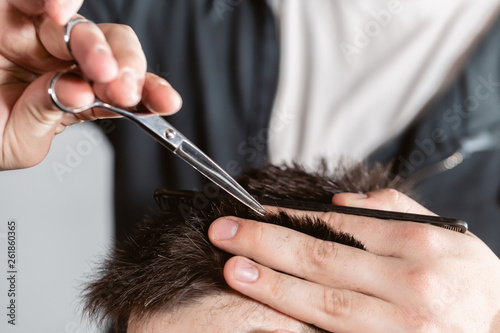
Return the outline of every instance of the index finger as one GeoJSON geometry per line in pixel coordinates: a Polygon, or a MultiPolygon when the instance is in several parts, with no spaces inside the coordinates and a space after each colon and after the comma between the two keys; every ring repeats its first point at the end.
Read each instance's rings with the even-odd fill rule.
{"type": "Polygon", "coordinates": [[[381,293],[386,292],[395,286],[387,284],[385,279],[380,280],[371,278],[375,276],[383,276],[389,266],[395,271],[400,259],[379,256],[375,254],[356,248],[331,241],[324,241],[291,229],[271,224],[231,217],[228,219],[220,218],[209,227],[209,237],[214,245],[227,252],[251,258],[265,266],[317,283],[373,294],[375,290],[381,293]]]}
{"type": "MultiPolygon", "coordinates": [[[[363,244],[368,251],[381,256],[400,258],[406,258],[421,254],[427,251],[433,251],[437,245],[443,246],[449,241],[456,241],[455,235],[464,236],[454,231],[449,231],[438,227],[416,222],[391,220],[340,213],[333,211],[320,212],[318,211],[305,211],[274,207],[270,208],[266,207],[270,212],[282,211],[289,215],[295,216],[304,219],[318,219],[324,222],[328,227],[341,235],[346,234],[352,236],[357,240],[363,244]]],[[[371,206],[370,208],[374,209],[378,207],[371,206]]],[[[363,207],[360,204],[359,208],[369,208],[363,207]]]]}

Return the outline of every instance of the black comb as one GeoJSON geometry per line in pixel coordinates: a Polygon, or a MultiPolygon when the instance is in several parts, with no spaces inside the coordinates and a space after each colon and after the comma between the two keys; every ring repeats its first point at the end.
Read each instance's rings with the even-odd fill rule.
{"type": "MultiPolygon", "coordinates": [[[[457,232],[464,233],[468,230],[468,225],[466,221],[446,217],[397,212],[335,205],[322,203],[284,199],[280,199],[265,197],[255,197],[260,204],[307,211],[330,212],[388,220],[415,222],[420,223],[424,223],[452,230],[457,232]]],[[[231,197],[223,193],[216,196],[210,196],[206,195],[202,192],[177,190],[171,190],[161,189],[154,192],[154,197],[159,207],[163,210],[168,210],[178,208],[180,204],[184,204],[195,209],[204,209],[209,202],[222,199],[236,201],[231,197]]]]}

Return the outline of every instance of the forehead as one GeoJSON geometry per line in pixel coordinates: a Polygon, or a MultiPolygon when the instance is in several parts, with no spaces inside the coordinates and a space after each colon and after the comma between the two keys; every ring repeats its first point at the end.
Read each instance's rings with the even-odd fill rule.
{"type": "Polygon", "coordinates": [[[292,318],[278,312],[265,305],[236,294],[222,294],[206,297],[195,304],[181,308],[172,313],[158,313],[146,321],[130,321],[128,333],[146,332],[150,333],[191,332],[214,333],[269,333],[278,329],[284,329],[299,333],[306,332],[306,325],[292,318]]]}

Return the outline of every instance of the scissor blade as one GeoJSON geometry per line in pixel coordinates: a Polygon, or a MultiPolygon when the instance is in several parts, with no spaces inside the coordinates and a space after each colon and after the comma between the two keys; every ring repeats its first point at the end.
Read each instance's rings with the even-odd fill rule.
{"type": "Polygon", "coordinates": [[[228,174],[206,155],[189,141],[183,141],[181,145],[174,151],[175,154],[183,159],[201,173],[235,198],[259,214],[263,216],[266,214],[266,210],[240,185],[228,174]]]}

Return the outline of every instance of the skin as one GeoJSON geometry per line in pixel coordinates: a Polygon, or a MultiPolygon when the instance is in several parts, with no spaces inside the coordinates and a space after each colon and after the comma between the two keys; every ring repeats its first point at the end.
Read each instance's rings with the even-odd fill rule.
{"type": "MultiPolygon", "coordinates": [[[[353,235],[366,245],[368,252],[337,244],[328,243],[285,228],[232,217],[218,219],[210,226],[209,237],[214,245],[237,256],[227,262],[224,272],[227,283],[237,291],[290,316],[332,332],[499,332],[500,326],[500,260],[484,243],[471,233],[463,234],[424,224],[380,220],[329,213],[316,213],[333,227],[353,235]]],[[[393,190],[382,190],[365,195],[353,194],[340,194],[333,197],[333,204],[424,214],[433,214],[409,198],[393,190]]]]}
{"type": "Polygon", "coordinates": [[[236,294],[223,293],[223,294],[207,297],[189,306],[184,306],[173,312],[158,313],[145,320],[132,316],[127,333],[139,333],[146,332],[150,333],[189,332],[218,333],[283,333],[287,332],[300,333],[313,333],[314,331],[302,323],[288,316],[282,314],[265,305],[236,294]]]}
{"type": "Polygon", "coordinates": [[[76,60],[84,75],[94,82],[93,87],[82,80],[66,76],[57,83],[56,91],[62,102],[71,107],[82,106],[93,101],[95,95],[104,101],[122,107],[131,107],[141,101],[153,112],[164,115],[172,114],[180,109],[182,101],[178,93],[162,78],[146,72],[146,60],[137,37],[129,27],[113,24],[102,24],[98,26],[88,23],[82,23],[75,26],[71,34],[72,55],[68,51],[63,39],[64,33],[63,26],[74,16],[81,5],[82,0],[0,0],[0,94],[0,170],[31,167],[41,162],[48,152],[53,138],[68,126],[82,121],[114,116],[102,110],[90,110],[76,116],[63,113],[53,106],[48,97],[47,89],[50,80],[57,72],[70,66],[76,60]]]}
{"type": "MultiPolygon", "coordinates": [[[[372,219],[331,214],[320,214],[331,226],[354,235],[368,247],[368,252],[319,241],[305,235],[278,227],[236,218],[219,219],[211,227],[209,234],[213,243],[222,249],[237,255],[225,265],[225,279],[236,290],[281,312],[330,331],[343,332],[500,332],[500,261],[485,244],[470,233],[464,235],[427,225],[380,221],[372,219]]],[[[70,106],[80,106],[93,100],[94,95],[109,103],[125,107],[134,105],[141,100],[154,112],[167,115],[176,112],[182,104],[180,97],[165,80],[147,72],[145,58],[135,35],[129,28],[117,25],[78,24],[73,31],[71,41],[73,55],[69,54],[63,41],[63,25],[79,10],[82,0],[0,0],[0,170],[31,167],[42,161],[49,149],[54,136],[71,124],[112,115],[99,110],[91,110],[76,116],[63,114],[50,103],[47,93],[48,83],[57,71],[66,68],[76,60],[87,77],[94,81],[93,88],[82,81],[64,77],[55,89],[59,96],[65,96],[62,102],[70,106]]],[[[429,213],[422,207],[395,191],[385,190],[362,196],[350,194],[336,195],[333,199],[334,204],[420,213],[429,213]]]]}

